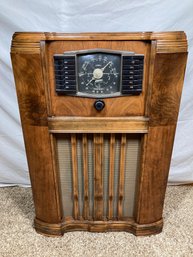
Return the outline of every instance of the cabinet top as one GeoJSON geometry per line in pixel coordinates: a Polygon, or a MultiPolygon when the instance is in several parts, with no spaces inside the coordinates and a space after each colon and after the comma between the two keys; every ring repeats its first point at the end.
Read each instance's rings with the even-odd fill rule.
{"type": "Polygon", "coordinates": [[[42,40],[88,40],[86,41],[93,40],[147,40],[172,40],[176,41],[181,40],[179,41],[184,40],[186,41],[186,36],[185,32],[181,31],[173,31],[169,32],[170,31],[166,32],[105,32],[99,33],[95,32],[91,33],[68,33],[46,32],[15,32],[13,35],[13,41],[22,42],[38,42],[42,40]]]}

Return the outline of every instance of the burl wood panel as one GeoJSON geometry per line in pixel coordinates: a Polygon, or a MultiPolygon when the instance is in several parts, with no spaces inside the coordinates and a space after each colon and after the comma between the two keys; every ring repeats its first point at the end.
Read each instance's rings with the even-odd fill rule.
{"type": "Polygon", "coordinates": [[[53,169],[53,158],[51,148],[50,136],[47,125],[47,112],[45,94],[43,84],[41,64],[41,59],[39,54],[18,54],[12,53],[12,61],[14,68],[14,73],[16,84],[18,100],[19,105],[26,150],[29,169],[36,212],[38,219],[51,223],[60,222],[61,218],[59,199],[57,188],[56,178],[53,169]]]}
{"type": "Polygon", "coordinates": [[[145,105],[146,90],[148,81],[149,54],[151,45],[149,41],[108,41],[104,40],[104,41],[52,41],[46,44],[46,50],[45,50],[47,58],[47,68],[49,75],[50,100],[49,105],[50,112],[49,115],[58,116],[96,116],[100,117],[125,116],[140,116],[144,115],[145,105]],[[99,48],[118,50],[128,51],[132,51],[138,54],[145,54],[144,64],[143,93],[137,96],[127,96],[111,98],[104,98],[105,108],[99,113],[93,106],[96,99],[92,98],[77,97],[57,95],[55,92],[55,77],[53,67],[54,67],[53,60],[53,55],[63,53],[67,51],[78,50],[92,49],[99,48]]]}

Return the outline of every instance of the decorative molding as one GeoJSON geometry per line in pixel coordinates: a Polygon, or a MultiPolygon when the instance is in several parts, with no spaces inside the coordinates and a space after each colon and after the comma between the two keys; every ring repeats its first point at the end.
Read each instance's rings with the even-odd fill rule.
{"type": "Polygon", "coordinates": [[[184,31],[168,31],[164,32],[152,32],[151,35],[151,40],[186,40],[186,33],[185,35],[184,31]]]}
{"type": "Polygon", "coordinates": [[[38,42],[42,40],[45,40],[45,33],[43,32],[16,32],[13,34],[12,41],[23,42],[38,42]]]}
{"type": "Polygon", "coordinates": [[[105,33],[45,33],[46,40],[68,40],[72,41],[81,40],[92,41],[103,40],[110,41],[114,40],[118,41],[125,40],[150,40],[152,32],[133,32],[129,33],[125,32],[117,33],[110,33],[103,32],[105,33]]]}
{"type": "Polygon", "coordinates": [[[125,32],[119,32],[115,33],[111,32],[95,33],[67,33],[45,32],[46,33],[38,32],[16,32],[13,36],[13,41],[24,42],[38,42],[42,40],[76,40],[89,40],[93,41],[98,40],[182,40],[186,40],[186,34],[182,31],[177,31],[173,32],[129,32],[131,33],[125,32]]]}
{"type": "Polygon", "coordinates": [[[12,41],[11,49],[11,53],[28,53],[26,54],[33,53],[40,53],[40,42],[24,42],[12,41]]]}
{"type": "Polygon", "coordinates": [[[135,223],[133,219],[131,219],[124,221],[91,221],[85,220],[84,222],[82,221],[74,220],[70,220],[57,224],[51,224],[41,221],[36,218],[34,221],[34,226],[37,232],[46,236],[62,236],[65,232],[78,231],[100,232],[117,231],[115,232],[122,231],[129,232],[137,236],[144,236],[156,234],[160,233],[162,231],[163,223],[163,219],[160,220],[156,222],[148,224],[141,224],[135,223]]]}
{"type": "Polygon", "coordinates": [[[109,118],[111,117],[106,118],[100,117],[101,118],[83,117],[80,118],[78,117],[69,118],[65,117],[51,117],[53,118],[48,118],[48,126],[51,133],[88,133],[92,132],[93,133],[147,133],[148,131],[148,119],[143,117],[119,118],[121,117],[115,118],[109,118]]]}
{"type": "Polygon", "coordinates": [[[157,40],[157,48],[156,52],[159,53],[174,53],[183,52],[187,52],[187,46],[188,48],[187,42],[188,41],[184,39],[182,40],[177,40],[179,41],[171,40],[157,40]]]}
{"type": "Polygon", "coordinates": [[[11,50],[12,53],[20,52],[25,53],[40,53],[40,41],[45,41],[45,40],[49,41],[54,40],[62,41],[74,40],[72,41],[81,40],[91,41],[104,40],[133,40],[131,41],[138,40],[157,40],[157,53],[164,53],[183,52],[187,52],[187,45],[186,34],[180,31],[178,32],[161,32],[157,33],[151,32],[135,32],[129,33],[125,32],[119,33],[51,33],[47,32],[43,33],[34,32],[25,32],[21,33],[17,32],[13,35],[11,50]]]}

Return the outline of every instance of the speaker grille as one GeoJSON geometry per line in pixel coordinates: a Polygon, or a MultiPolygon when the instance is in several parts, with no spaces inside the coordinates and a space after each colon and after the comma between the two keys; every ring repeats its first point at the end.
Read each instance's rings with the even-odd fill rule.
{"type": "Polygon", "coordinates": [[[139,167],[138,166],[140,155],[140,148],[141,136],[137,134],[60,134],[56,136],[59,173],[62,203],[64,217],[73,217],[74,219],[101,220],[111,219],[115,220],[134,216],[133,215],[137,180],[139,167]]]}

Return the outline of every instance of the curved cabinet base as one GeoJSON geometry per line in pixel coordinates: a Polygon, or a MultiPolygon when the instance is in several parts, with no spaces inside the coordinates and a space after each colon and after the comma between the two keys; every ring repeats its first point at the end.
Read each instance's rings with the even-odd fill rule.
{"type": "Polygon", "coordinates": [[[49,236],[62,236],[65,232],[78,231],[100,232],[117,231],[122,231],[129,232],[137,236],[144,236],[156,234],[160,233],[162,230],[163,225],[163,221],[162,219],[156,222],[148,224],[139,224],[135,223],[132,219],[125,221],[78,221],[72,220],[63,222],[56,224],[51,224],[41,221],[36,218],[34,221],[34,226],[37,232],[44,235],[49,236]]]}

